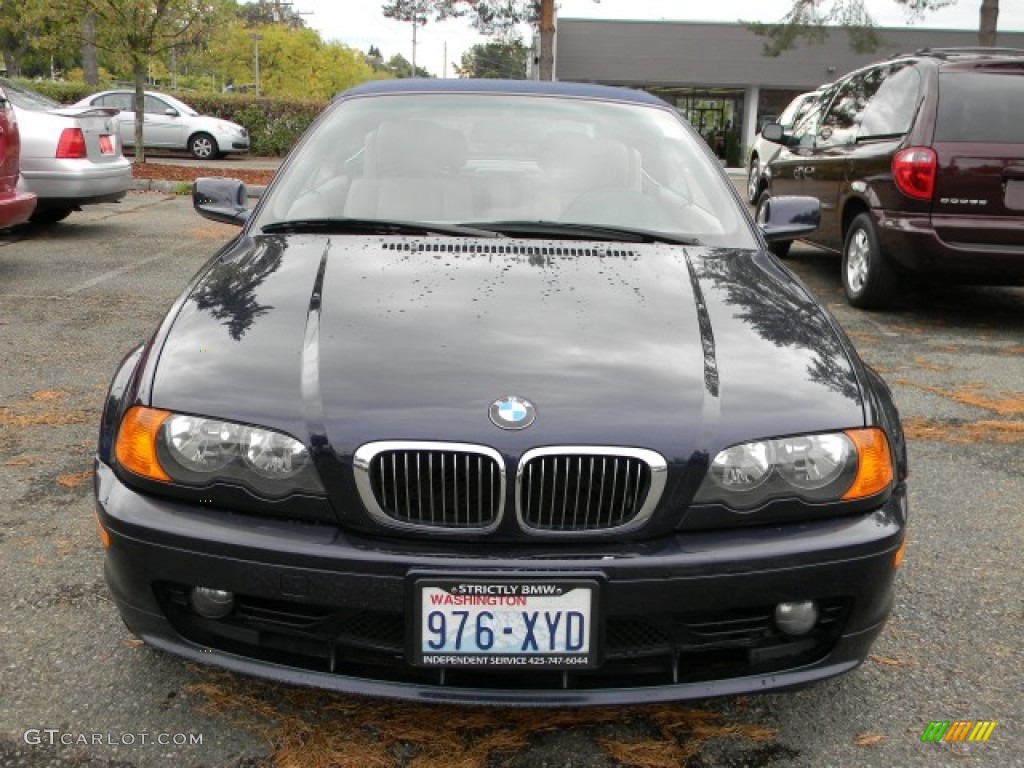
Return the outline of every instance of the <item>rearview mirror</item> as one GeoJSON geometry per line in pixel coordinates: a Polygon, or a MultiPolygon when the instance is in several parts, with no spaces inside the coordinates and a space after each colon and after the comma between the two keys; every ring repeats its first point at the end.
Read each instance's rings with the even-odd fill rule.
{"type": "Polygon", "coordinates": [[[171,117],[175,117],[179,116],[179,112],[175,109],[171,108],[164,109],[164,115],[171,117]]]}
{"type": "Polygon", "coordinates": [[[761,203],[757,212],[757,222],[769,242],[791,240],[810,234],[820,225],[821,205],[817,198],[806,196],[782,196],[778,197],[770,197],[761,203]]]}
{"type": "Polygon", "coordinates": [[[770,123],[763,126],[761,133],[763,138],[774,143],[780,143],[783,141],[784,133],[784,129],[782,125],[778,123],[770,123]]]}
{"type": "Polygon", "coordinates": [[[245,185],[239,180],[220,177],[205,177],[196,179],[193,185],[193,207],[202,217],[219,222],[240,226],[247,222],[250,212],[246,206],[247,193],[245,185]]]}

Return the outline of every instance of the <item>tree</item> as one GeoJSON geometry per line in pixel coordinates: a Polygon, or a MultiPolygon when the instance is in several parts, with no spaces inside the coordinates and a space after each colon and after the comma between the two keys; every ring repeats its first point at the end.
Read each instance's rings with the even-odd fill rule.
{"type": "Polygon", "coordinates": [[[47,0],[0,0],[0,46],[2,50],[3,62],[9,76],[15,77],[23,75],[23,65],[27,55],[36,60],[32,68],[38,70],[40,60],[46,60],[45,68],[48,73],[50,55],[55,54],[64,59],[67,51],[77,37],[77,21],[73,21],[65,11],[47,0]]]}
{"type": "Polygon", "coordinates": [[[524,23],[539,24],[541,43],[540,68],[540,80],[551,80],[553,75],[553,54],[555,5],[553,0],[391,0],[382,7],[383,14],[387,17],[413,23],[415,52],[415,30],[429,19],[442,20],[449,18],[468,17],[472,25],[484,35],[496,37],[501,41],[508,42],[518,38],[517,26],[524,23]]]}
{"type": "Polygon", "coordinates": [[[87,10],[82,16],[81,26],[82,42],[82,60],[83,78],[85,83],[95,86],[99,86],[99,67],[96,49],[96,40],[95,15],[93,11],[87,10]]]}
{"type": "Polygon", "coordinates": [[[283,3],[279,0],[257,0],[257,2],[243,3],[236,8],[236,12],[247,27],[256,27],[274,24],[282,24],[291,29],[299,29],[306,26],[300,14],[292,9],[290,3],[283,3]]]}
{"type": "MultiPolygon", "coordinates": [[[[799,39],[803,39],[810,43],[820,44],[828,37],[828,26],[838,26],[847,29],[851,48],[859,52],[873,52],[881,43],[874,20],[865,7],[864,0],[793,0],[793,7],[778,24],[746,23],[748,29],[768,39],[764,46],[765,56],[777,56],[795,46],[799,39]]],[[[978,37],[979,46],[995,46],[999,0],[981,0],[978,37]]],[[[955,4],[959,0],[893,0],[905,8],[912,18],[922,17],[928,12],[955,4]]]]}
{"type": "Polygon", "coordinates": [[[462,55],[460,64],[455,66],[455,70],[459,77],[478,78],[492,78],[523,79],[527,78],[527,67],[530,51],[520,39],[506,42],[491,42],[475,45],[462,55]]]}
{"type": "Polygon", "coordinates": [[[341,91],[374,77],[374,72],[361,52],[338,43],[325,43],[317,31],[309,28],[292,29],[280,24],[271,24],[251,29],[236,22],[222,27],[209,37],[206,50],[190,60],[191,67],[216,73],[222,81],[238,85],[253,83],[254,43],[251,34],[260,35],[260,95],[275,98],[294,97],[328,99],[341,91]]]}
{"type": "Polygon", "coordinates": [[[416,77],[419,78],[428,78],[433,76],[430,72],[421,67],[415,67],[414,69],[412,64],[400,54],[396,54],[386,61],[383,67],[383,70],[396,78],[400,79],[416,77]]]}
{"type": "Polygon", "coordinates": [[[134,110],[135,114],[135,162],[140,163],[146,161],[143,143],[144,94],[149,58],[183,44],[197,44],[207,29],[216,28],[228,6],[217,0],[82,0],[84,13],[92,12],[103,29],[102,45],[113,51],[123,53],[129,60],[135,86],[134,110]]]}

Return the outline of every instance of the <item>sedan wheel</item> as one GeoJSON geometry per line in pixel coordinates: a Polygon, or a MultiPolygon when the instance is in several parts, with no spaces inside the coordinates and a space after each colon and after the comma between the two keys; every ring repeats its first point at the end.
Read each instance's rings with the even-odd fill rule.
{"type": "Polygon", "coordinates": [[[850,304],[860,308],[881,308],[889,303],[898,285],[898,277],[888,259],[882,254],[875,229],[868,213],[862,213],[854,218],[847,234],[843,251],[842,275],[844,290],[850,304]]]}
{"type": "Polygon", "coordinates": [[[747,192],[748,202],[752,204],[756,203],[758,199],[758,193],[760,185],[760,177],[759,162],[756,157],[751,160],[748,175],[748,181],[747,192]]]}
{"type": "Polygon", "coordinates": [[[188,148],[193,157],[202,160],[215,159],[219,152],[218,146],[213,137],[208,134],[203,133],[199,133],[190,138],[188,148]]]}

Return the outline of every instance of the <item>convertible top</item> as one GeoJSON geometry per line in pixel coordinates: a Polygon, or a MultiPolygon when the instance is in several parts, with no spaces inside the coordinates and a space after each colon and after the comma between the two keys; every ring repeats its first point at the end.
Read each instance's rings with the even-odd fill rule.
{"type": "Polygon", "coordinates": [[[335,99],[343,99],[356,96],[391,93],[437,93],[441,92],[464,93],[502,93],[528,95],[551,95],[622,101],[672,108],[667,102],[646,92],[634,89],[585,83],[556,82],[524,80],[412,78],[394,80],[370,81],[338,94],[335,99]]]}

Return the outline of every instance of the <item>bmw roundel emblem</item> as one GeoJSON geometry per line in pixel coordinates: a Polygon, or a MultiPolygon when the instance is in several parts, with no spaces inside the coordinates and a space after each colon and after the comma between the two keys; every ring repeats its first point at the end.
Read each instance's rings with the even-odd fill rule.
{"type": "Polygon", "coordinates": [[[490,420],[498,427],[508,430],[520,430],[528,427],[535,421],[536,411],[531,402],[516,396],[507,396],[493,402],[490,406],[489,411],[490,420]]]}

